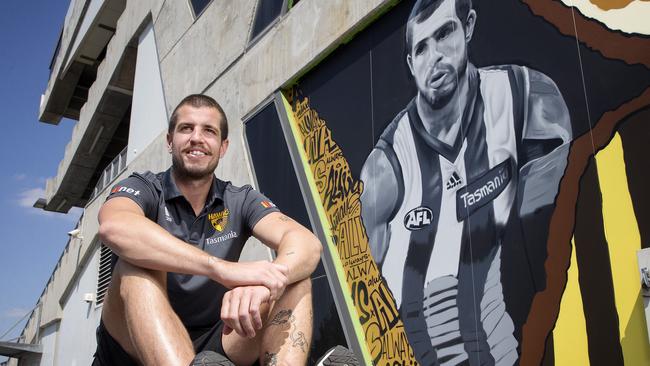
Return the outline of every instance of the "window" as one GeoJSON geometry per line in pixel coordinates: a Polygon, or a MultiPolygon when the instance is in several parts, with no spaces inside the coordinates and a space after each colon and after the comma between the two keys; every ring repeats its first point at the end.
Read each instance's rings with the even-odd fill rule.
{"type": "Polygon", "coordinates": [[[285,13],[299,2],[299,0],[258,0],[255,12],[255,16],[251,32],[250,39],[251,44],[255,42],[257,38],[267,30],[281,15],[285,13]]]}
{"type": "Polygon", "coordinates": [[[285,213],[299,222],[307,228],[311,227],[307,211],[303,201],[300,188],[283,132],[275,105],[270,103],[245,122],[245,132],[259,190],[265,194],[285,213]]]}
{"type": "Polygon", "coordinates": [[[198,17],[212,0],[190,0],[190,3],[195,17],[198,17]]]}
{"type": "Polygon", "coordinates": [[[112,277],[112,252],[110,248],[106,246],[102,243],[100,243],[100,256],[99,265],[97,286],[96,295],[96,305],[102,304],[112,277]]]}

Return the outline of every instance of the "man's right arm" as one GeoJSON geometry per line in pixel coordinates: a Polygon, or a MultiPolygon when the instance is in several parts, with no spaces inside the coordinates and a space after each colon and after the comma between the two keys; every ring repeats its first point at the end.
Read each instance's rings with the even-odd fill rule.
{"type": "Polygon", "coordinates": [[[387,251],[390,237],[389,221],[394,210],[398,202],[398,182],[393,167],[383,151],[379,149],[373,149],[363,166],[361,173],[361,179],[363,182],[363,191],[361,195],[362,211],[362,216],[364,225],[369,238],[369,243],[372,255],[376,263],[381,264],[387,251]]]}
{"type": "Polygon", "coordinates": [[[247,285],[262,285],[270,289],[273,298],[277,291],[285,286],[287,281],[286,270],[283,266],[264,261],[239,263],[222,260],[176,238],[157,224],[146,217],[141,207],[132,199],[125,197],[114,197],[106,202],[99,211],[99,236],[103,243],[110,247],[121,259],[140,267],[156,270],[206,276],[219,283],[229,288],[247,285]]]}

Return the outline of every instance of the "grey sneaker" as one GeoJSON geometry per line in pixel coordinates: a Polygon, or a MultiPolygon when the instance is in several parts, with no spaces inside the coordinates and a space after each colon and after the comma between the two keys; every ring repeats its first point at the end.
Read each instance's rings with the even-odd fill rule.
{"type": "Polygon", "coordinates": [[[360,364],[356,356],[352,351],[347,348],[340,345],[336,346],[328,351],[317,361],[316,366],[359,366],[360,364]]]}
{"type": "Polygon", "coordinates": [[[236,366],[229,359],[222,355],[218,353],[211,351],[203,351],[196,355],[190,366],[236,366]]]}

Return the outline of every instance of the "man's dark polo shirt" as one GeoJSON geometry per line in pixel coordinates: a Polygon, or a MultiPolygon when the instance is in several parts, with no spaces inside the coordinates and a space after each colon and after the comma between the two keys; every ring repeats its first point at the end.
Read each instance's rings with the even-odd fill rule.
{"type": "MultiPolygon", "coordinates": [[[[128,197],[137,203],[142,209],[146,217],[157,223],[180,240],[195,246],[217,257],[230,261],[238,260],[244,244],[252,233],[252,229],[258,221],[269,213],[279,211],[270,200],[250,186],[236,187],[215,177],[207,197],[205,206],[197,218],[190,204],[178,189],[171,174],[171,169],[157,174],[147,172],[143,174],[135,173],[114,186],[107,200],[117,197],[128,197]]],[[[188,329],[196,329],[213,326],[220,318],[220,311],[223,295],[228,289],[204,276],[168,273],[168,295],[173,308],[188,329]]]]}

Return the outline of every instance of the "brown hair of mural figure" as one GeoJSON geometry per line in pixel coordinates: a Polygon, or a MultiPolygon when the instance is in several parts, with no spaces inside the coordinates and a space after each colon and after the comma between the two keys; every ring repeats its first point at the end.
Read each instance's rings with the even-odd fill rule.
{"type": "Polygon", "coordinates": [[[178,110],[183,106],[188,105],[195,108],[206,107],[216,109],[221,114],[222,118],[220,122],[220,132],[222,141],[228,138],[228,123],[226,115],[224,111],[218,102],[209,96],[202,94],[191,94],[182,99],[173,111],[169,121],[168,132],[170,135],[174,130],[178,116],[178,110]]]}
{"type": "Polygon", "coordinates": [[[547,338],[551,333],[558,316],[561,299],[567,280],[567,271],[570,265],[571,253],[571,238],[575,221],[575,209],[577,202],[580,179],[589,161],[590,157],[603,148],[610,142],[619,124],[629,116],[650,105],[650,87],[638,97],[603,115],[592,130],[575,139],[572,145],[565,174],[561,181],[556,208],[551,219],[547,244],[548,250],[548,256],[545,263],[545,270],[547,277],[547,287],[537,294],[533,300],[527,321],[523,328],[523,332],[520,365],[524,366],[541,364],[547,338]]]}
{"type": "Polygon", "coordinates": [[[553,25],[563,34],[572,37],[576,37],[576,28],[579,40],[587,46],[598,51],[606,58],[623,60],[629,64],[634,64],[638,63],[650,67],[650,52],[646,52],[650,47],[650,38],[623,33],[619,31],[611,30],[598,21],[586,17],[578,11],[574,11],[559,1],[535,0],[523,0],[529,7],[534,14],[540,16],[553,25]]]}

